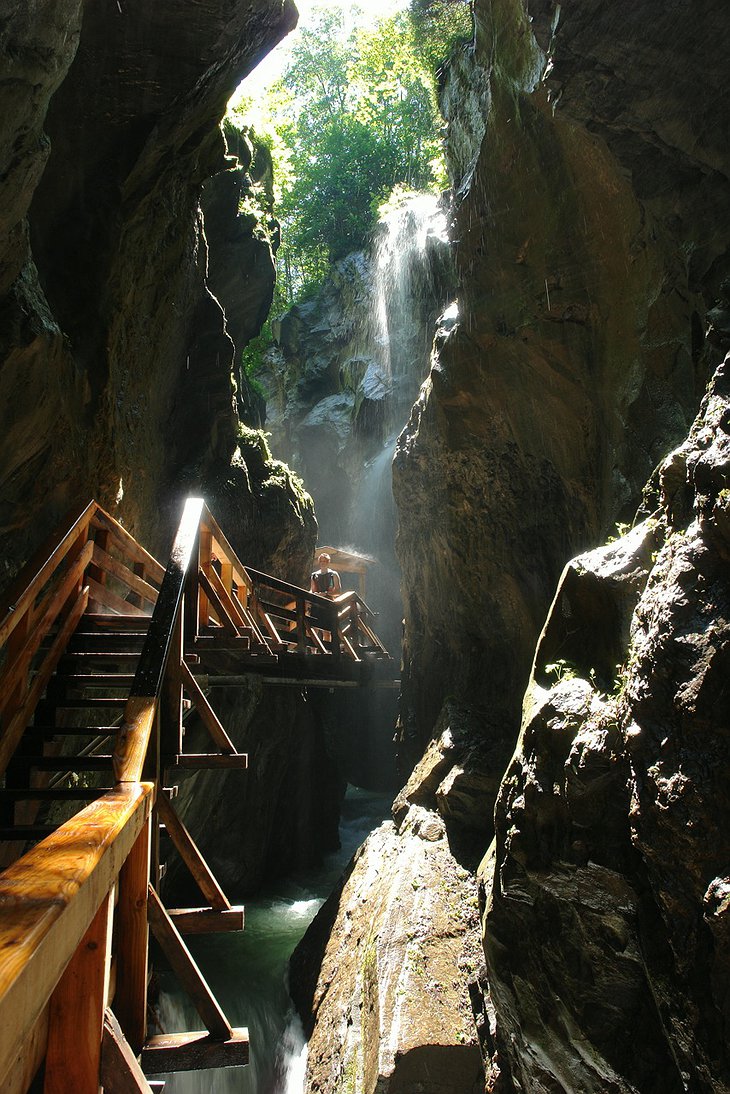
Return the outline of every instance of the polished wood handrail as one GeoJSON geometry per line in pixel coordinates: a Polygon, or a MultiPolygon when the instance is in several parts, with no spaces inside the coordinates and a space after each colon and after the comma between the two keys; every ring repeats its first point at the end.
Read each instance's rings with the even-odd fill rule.
{"type": "Polygon", "coordinates": [[[36,1039],[32,1034],[64,970],[82,940],[101,903],[115,885],[120,869],[144,827],[152,805],[153,788],[149,784],[121,787],[93,803],[8,868],[0,877],[0,1088],[6,1091],[8,1074],[36,1039]]]}

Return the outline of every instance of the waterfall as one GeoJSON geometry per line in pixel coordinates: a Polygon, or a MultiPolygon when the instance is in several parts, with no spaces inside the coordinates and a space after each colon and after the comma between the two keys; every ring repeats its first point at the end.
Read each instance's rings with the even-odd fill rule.
{"type": "Polygon", "coordinates": [[[381,215],[373,249],[373,300],[368,323],[370,350],[378,364],[385,385],[393,394],[387,433],[400,432],[428,368],[435,313],[444,302],[445,285],[449,280],[449,258],[446,217],[438,197],[432,194],[411,194],[386,207],[381,215]]]}

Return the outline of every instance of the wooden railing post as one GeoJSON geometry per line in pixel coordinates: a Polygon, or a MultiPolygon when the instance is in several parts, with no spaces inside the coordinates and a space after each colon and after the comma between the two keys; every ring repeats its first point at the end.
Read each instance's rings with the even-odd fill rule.
{"type": "MultiPolygon", "coordinates": [[[[210,569],[212,561],[212,530],[201,521],[198,544],[199,558],[197,563],[206,575],[210,569]]],[[[204,590],[200,587],[198,595],[198,632],[203,627],[207,627],[209,623],[210,609],[208,598],[204,590]]]]}
{"type": "Polygon", "coordinates": [[[101,1049],[106,1001],[108,992],[111,901],[111,894],[107,893],[76,951],[51,996],[49,1015],[49,1029],[45,1071],[44,1094],[99,1094],[101,1049]]]}
{"type": "Polygon", "coordinates": [[[147,897],[150,868],[150,841],[151,825],[149,817],[120,872],[117,911],[117,953],[122,956],[118,961],[117,984],[114,1002],[114,1011],[126,1038],[135,1053],[140,1053],[146,1039],[147,983],[148,975],[148,938],[147,897]]]}
{"type": "Polygon", "coordinates": [[[296,618],[297,649],[300,654],[306,654],[307,647],[306,628],[306,608],[304,596],[299,596],[296,600],[296,618]]]}

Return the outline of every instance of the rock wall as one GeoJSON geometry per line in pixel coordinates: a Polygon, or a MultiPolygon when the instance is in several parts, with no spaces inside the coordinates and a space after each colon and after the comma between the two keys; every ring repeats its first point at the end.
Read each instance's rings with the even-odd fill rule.
{"type": "Polygon", "coordinates": [[[181,471],[197,481],[215,462],[229,462],[237,443],[232,383],[233,347],[219,306],[206,284],[207,248],[198,202],[202,181],[229,166],[219,125],[228,97],[248,70],[293,26],[297,16],[291,0],[258,0],[254,3],[156,3],[65,0],[61,3],[11,3],[1,30],[3,61],[0,147],[3,151],[3,217],[0,229],[0,411],[2,418],[0,545],[6,571],[13,569],[76,499],[94,495],[154,549],[166,547],[177,512],[181,471]]]}
{"type": "Polygon", "coordinates": [[[502,771],[513,749],[532,651],[563,563],[574,553],[605,539],[616,521],[632,520],[644,483],[660,458],[685,435],[717,353],[704,339],[709,317],[728,272],[728,112],[721,104],[727,6],[709,1],[690,30],[683,5],[650,0],[627,11],[591,0],[563,4],[517,0],[476,0],[476,41],[449,66],[442,91],[456,201],[453,217],[460,317],[458,323],[437,333],[431,372],[395,452],[394,477],[405,600],[407,657],[401,725],[402,746],[409,768],[427,743],[447,695],[481,710],[481,734],[502,771]]]}
{"type": "MultiPolygon", "coordinates": [[[[295,25],[297,12],[291,0],[208,0],[10,2],[0,18],[0,426],[0,564],[5,575],[17,568],[72,505],[94,496],[161,558],[166,558],[184,495],[202,492],[243,560],[300,583],[308,571],[317,531],[311,499],[284,465],[272,459],[262,436],[242,425],[237,412],[255,421],[257,406],[236,375],[242,346],[261,328],[272,295],[277,227],[270,214],[270,162],[244,135],[229,133],[228,148],[219,125],[228,99],[244,75],[295,25]]],[[[215,796],[203,785],[186,817],[228,883],[248,892],[266,875],[304,861],[314,845],[335,842],[341,782],[325,747],[323,728],[294,695],[276,696],[254,685],[217,697],[219,716],[253,759],[249,774],[216,781],[215,796]],[[277,772],[271,753],[274,740],[288,760],[277,772]]]]}
{"type": "Polygon", "coordinates": [[[717,372],[686,442],[662,463],[648,496],[654,514],[621,540],[575,559],[566,569],[537,650],[520,739],[496,803],[496,843],[480,869],[490,1004],[496,1013],[496,1033],[485,1039],[491,1091],[510,1091],[719,1092],[730,1090],[728,1040],[730,969],[730,880],[726,874],[730,763],[726,695],[730,653],[730,445],[730,357],[717,372]]]}

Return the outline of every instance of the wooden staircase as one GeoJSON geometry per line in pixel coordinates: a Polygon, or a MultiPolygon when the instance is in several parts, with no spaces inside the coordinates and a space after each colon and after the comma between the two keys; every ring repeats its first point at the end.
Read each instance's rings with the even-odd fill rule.
{"type": "Polygon", "coordinates": [[[201,499],[188,499],[166,569],[95,502],[75,514],[25,566],[0,605],[0,929],[0,1089],[12,1094],[41,1090],[46,1094],[98,1094],[100,1086],[111,1091],[150,1091],[147,1076],[188,1069],[238,1066],[248,1061],[248,1032],[232,1027],[191,956],[182,935],[244,929],[244,908],[232,906],[175,808],[177,772],[193,769],[247,769],[247,756],[238,752],[208,698],[215,682],[233,683],[252,671],[280,680],[364,682],[373,663],[390,661],[370,625],[371,613],[355,593],[340,604],[244,566],[201,499]],[[204,1030],[149,1037],[147,1029],[148,935],[150,930],[198,1010],[204,1030]],[[200,906],[168,909],[159,895],[164,867],[161,836],[180,856],[201,892],[200,906]],[[185,750],[186,721],[195,715],[212,742],[206,752],[185,750]]]}

